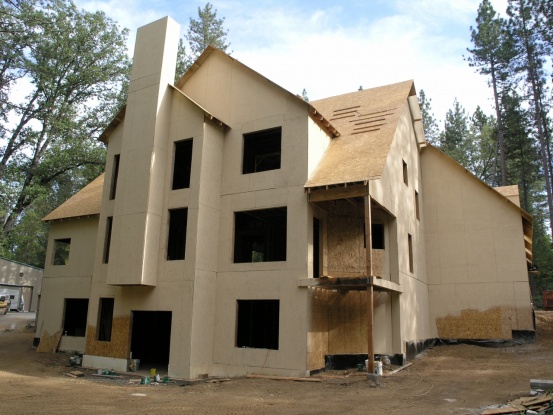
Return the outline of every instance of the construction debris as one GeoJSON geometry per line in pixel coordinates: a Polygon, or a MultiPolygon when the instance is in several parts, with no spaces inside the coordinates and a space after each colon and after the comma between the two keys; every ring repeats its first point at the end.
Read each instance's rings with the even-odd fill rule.
{"type": "Polygon", "coordinates": [[[248,375],[245,377],[250,378],[266,379],[277,380],[289,380],[294,381],[313,382],[320,382],[324,381],[321,379],[311,378],[293,377],[277,376],[255,375],[254,375],[248,375]]]}
{"type": "Polygon", "coordinates": [[[530,385],[532,389],[553,390],[553,380],[530,379],[530,385]]]}
{"type": "Polygon", "coordinates": [[[553,413],[553,395],[549,392],[543,395],[535,397],[525,397],[519,398],[510,402],[506,405],[499,408],[488,409],[482,412],[481,415],[503,415],[514,414],[512,415],[521,414],[538,414],[540,415],[553,413]]]}

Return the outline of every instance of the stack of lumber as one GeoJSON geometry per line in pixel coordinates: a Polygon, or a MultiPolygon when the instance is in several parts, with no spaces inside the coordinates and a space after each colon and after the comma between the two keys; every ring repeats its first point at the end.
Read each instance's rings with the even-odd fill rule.
{"type": "Polygon", "coordinates": [[[497,415],[520,414],[549,414],[553,409],[553,396],[550,392],[540,396],[519,398],[510,402],[506,406],[499,408],[488,409],[482,412],[481,415],[497,415]]]}

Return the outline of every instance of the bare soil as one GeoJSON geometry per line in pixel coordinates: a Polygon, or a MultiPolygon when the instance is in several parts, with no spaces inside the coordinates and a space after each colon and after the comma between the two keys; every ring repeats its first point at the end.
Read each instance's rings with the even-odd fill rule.
{"type": "Polygon", "coordinates": [[[111,379],[91,375],[96,371],[69,367],[69,355],[61,353],[53,354],[40,354],[32,346],[33,330],[25,327],[33,316],[28,313],[10,313],[0,317],[0,404],[5,412],[11,414],[135,414],[139,413],[180,414],[405,414],[478,414],[483,410],[529,394],[530,390],[530,379],[553,379],[553,312],[537,312],[537,343],[506,347],[492,348],[461,344],[435,347],[421,354],[411,366],[391,376],[382,378],[379,385],[354,370],[322,374],[318,383],[246,378],[236,378],[218,383],[202,382],[190,385],[176,379],[166,384],[140,385],[136,376],[111,379]],[[65,374],[73,370],[82,370],[86,376],[79,378],[69,378],[65,374]]]}

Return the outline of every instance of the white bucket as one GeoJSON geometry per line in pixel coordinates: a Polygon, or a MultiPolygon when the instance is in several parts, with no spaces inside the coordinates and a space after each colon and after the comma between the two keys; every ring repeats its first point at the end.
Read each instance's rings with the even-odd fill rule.
{"type": "Polygon", "coordinates": [[[374,364],[374,375],[376,375],[381,376],[383,373],[383,366],[381,361],[375,361],[374,364]]]}
{"type": "MultiPolygon", "coordinates": [[[[373,374],[376,375],[381,376],[383,373],[383,366],[381,361],[375,361],[374,363],[374,367],[373,374]]],[[[368,367],[368,360],[369,359],[365,360],[365,366],[368,367]]]]}

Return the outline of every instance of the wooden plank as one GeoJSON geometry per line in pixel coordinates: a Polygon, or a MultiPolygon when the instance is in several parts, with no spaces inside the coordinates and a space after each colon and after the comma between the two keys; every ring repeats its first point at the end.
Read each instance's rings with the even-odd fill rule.
{"type": "Polygon", "coordinates": [[[411,366],[413,364],[411,363],[407,363],[406,365],[402,366],[399,368],[392,371],[388,372],[383,375],[385,377],[390,376],[396,373],[397,373],[402,370],[411,366]]]}
{"type": "Polygon", "coordinates": [[[526,410],[525,406],[520,405],[509,405],[509,406],[501,408],[497,408],[486,410],[480,413],[480,415],[496,415],[517,414],[521,412],[526,410]]]}
{"type": "Polygon", "coordinates": [[[553,380],[530,379],[530,385],[532,389],[542,389],[546,390],[549,389],[553,389],[553,380]]]}
{"type": "Polygon", "coordinates": [[[73,371],[69,372],[69,373],[77,377],[83,377],[86,375],[83,372],[79,371],[73,371]]]}
{"type": "Polygon", "coordinates": [[[308,197],[308,202],[316,202],[334,200],[365,196],[367,192],[367,186],[363,184],[358,184],[345,187],[337,187],[328,189],[324,189],[310,190],[308,197]]]}
{"type": "Polygon", "coordinates": [[[308,382],[322,382],[322,379],[310,378],[291,377],[279,376],[257,375],[252,374],[245,377],[249,378],[260,379],[281,380],[299,381],[308,382]]]}

